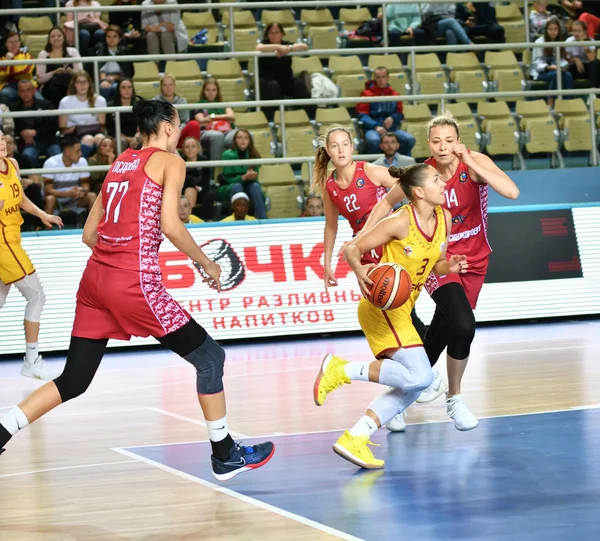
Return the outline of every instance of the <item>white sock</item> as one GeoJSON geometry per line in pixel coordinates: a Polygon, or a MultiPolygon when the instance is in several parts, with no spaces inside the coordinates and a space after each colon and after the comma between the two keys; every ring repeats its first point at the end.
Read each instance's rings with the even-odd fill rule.
{"type": "Polygon", "coordinates": [[[24,428],[29,425],[29,422],[23,411],[17,406],[16,406],[6,414],[0,419],[0,423],[10,434],[14,436],[19,430],[24,428]]]}
{"type": "Polygon", "coordinates": [[[350,431],[351,436],[370,436],[375,433],[378,429],[377,425],[374,420],[370,417],[365,415],[358,421],[350,431]]]}
{"type": "Polygon", "coordinates": [[[369,381],[369,362],[357,362],[353,363],[348,363],[344,368],[346,376],[350,379],[354,381],[360,380],[365,381],[369,381]]]}
{"type": "Polygon", "coordinates": [[[461,400],[461,394],[458,394],[450,396],[448,394],[447,399],[446,401],[449,402],[457,400],[461,400]]]}
{"type": "Polygon", "coordinates": [[[30,363],[34,363],[38,357],[39,356],[38,347],[38,342],[34,342],[36,343],[26,343],[26,353],[25,358],[26,362],[30,363]]]}
{"type": "Polygon", "coordinates": [[[214,442],[218,442],[224,440],[229,433],[228,428],[226,416],[222,417],[224,418],[218,420],[212,421],[206,421],[206,423],[209,435],[209,439],[214,442]]]}

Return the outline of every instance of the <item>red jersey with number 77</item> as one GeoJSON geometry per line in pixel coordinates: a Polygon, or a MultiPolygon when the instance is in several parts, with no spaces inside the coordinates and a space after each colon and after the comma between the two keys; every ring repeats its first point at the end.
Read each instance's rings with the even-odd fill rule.
{"type": "MultiPolygon", "coordinates": [[[[446,201],[443,206],[449,210],[452,216],[452,227],[447,250],[447,255],[465,255],[470,265],[483,260],[488,257],[492,250],[488,240],[487,232],[488,224],[488,185],[477,183],[469,177],[468,167],[460,160],[458,168],[446,186],[446,201]]],[[[435,158],[431,157],[424,162],[436,168],[435,158]]]]}
{"type": "Polygon", "coordinates": [[[127,149],[115,161],[106,176],[101,190],[102,204],[105,212],[97,228],[98,240],[91,256],[91,260],[116,268],[160,275],[161,271],[158,256],[159,248],[163,239],[160,224],[163,188],[151,179],[145,172],[145,166],[151,156],[161,149],[153,148],[138,150],[127,149]]]}

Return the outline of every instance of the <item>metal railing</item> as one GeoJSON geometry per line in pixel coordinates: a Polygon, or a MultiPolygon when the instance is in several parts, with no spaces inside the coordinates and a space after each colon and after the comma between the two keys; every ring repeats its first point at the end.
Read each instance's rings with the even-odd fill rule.
{"type": "MultiPolygon", "coordinates": [[[[353,104],[358,101],[366,103],[375,102],[439,101],[439,111],[444,110],[447,101],[455,99],[474,100],[485,98],[508,99],[525,95],[522,91],[504,92],[454,93],[410,95],[350,98],[304,99],[296,99],[265,101],[249,101],[191,104],[180,104],[173,106],[179,110],[189,110],[197,108],[210,109],[228,107],[247,107],[270,106],[279,108],[281,114],[282,130],[282,136],[285,132],[285,108],[312,105],[336,105],[353,104]]],[[[591,161],[594,166],[599,165],[598,156],[594,99],[600,89],[586,89],[530,91],[526,92],[527,97],[544,98],[548,96],[587,96],[592,145],[591,152],[591,161]]],[[[120,127],[120,114],[132,111],[130,107],[106,107],[83,110],[79,109],[35,111],[36,116],[47,117],[72,114],[79,114],[84,111],[99,113],[115,113],[115,128],[120,127]]],[[[299,163],[312,161],[314,157],[294,158],[268,158],[269,163],[299,163]],[[290,159],[297,161],[291,162],[284,161],[290,159]]],[[[203,162],[187,162],[187,167],[211,167],[222,166],[224,162],[220,161],[205,161],[203,162]]],[[[3,116],[13,118],[27,118],[31,116],[31,111],[5,113],[3,116]]],[[[254,161],[239,161],[229,160],[225,165],[250,164],[254,161]]],[[[57,170],[48,170],[45,172],[72,172],[77,170],[72,168],[57,170]]],[[[43,169],[36,169],[34,174],[39,174],[43,169]]],[[[117,137],[117,142],[120,147],[120,137],[117,137]]],[[[85,167],[82,171],[93,170],[85,167]]]]}

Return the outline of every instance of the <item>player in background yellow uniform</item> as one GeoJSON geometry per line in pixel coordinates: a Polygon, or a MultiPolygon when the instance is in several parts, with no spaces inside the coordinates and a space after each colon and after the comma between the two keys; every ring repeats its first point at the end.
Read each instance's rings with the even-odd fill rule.
{"type": "Polygon", "coordinates": [[[52,379],[54,376],[45,364],[38,350],[38,340],[41,314],[45,299],[44,292],[32,262],[22,247],[20,227],[23,222],[21,209],[37,217],[48,227],[55,225],[62,227],[62,221],[60,217],[47,214],[31,202],[23,192],[18,165],[14,159],[7,157],[7,148],[4,135],[0,130],[0,309],[5,304],[11,285],[15,285],[27,301],[24,323],[26,342],[26,352],[21,373],[25,376],[41,379],[52,379]]]}
{"type": "Polygon", "coordinates": [[[376,361],[350,363],[336,356],[326,355],[314,385],[314,398],[317,405],[322,405],[328,393],[346,383],[356,380],[376,382],[393,388],[371,403],[366,413],[351,430],[345,432],[333,446],[335,453],[363,468],[378,469],[383,467],[385,461],[376,459],[369,448],[370,436],[379,428],[407,408],[432,381],[433,375],[428,358],[420,338],[411,321],[411,312],[430,272],[442,275],[467,271],[466,257],[459,255],[446,259],[446,249],[451,228],[451,214],[440,206],[445,202],[445,183],[434,168],[425,164],[417,164],[404,169],[392,167],[389,171],[399,182],[410,202],[370,230],[355,238],[345,249],[346,259],[356,274],[363,294],[368,297],[373,283],[366,274],[374,265],[361,265],[361,255],[379,246],[384,246],[381,262],[395,262],[403,266],[410,274],[413,284],[413,289],[409,300],[398,309],[385,311],[377,309],[366,299],[361,299],[358,309],[359,321],[376,361]]]}

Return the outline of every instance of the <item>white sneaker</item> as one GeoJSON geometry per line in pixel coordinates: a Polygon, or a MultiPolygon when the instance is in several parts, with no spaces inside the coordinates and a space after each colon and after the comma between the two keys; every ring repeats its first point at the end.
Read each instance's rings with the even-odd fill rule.
{"type": "Polygon", "coordinates": [[[461,395],[456,395],[446,400],[446,402],[448,415],[453,419],[455,428],[461,431],[466,431],[474,429],[478,426],[478,419],[472,415],[463,401],[461,395]]]}
{"type": "Polygon", "coordinates": [[[406,429],[406,423],[405,419],[406,415],[406,410],[400,414],[397,415],[386,424],[386,428],[391,432],[404,432],[406,429]]]}
{"type": "Polygon", "coordinates": [[[427,403],[433,401],[446,392],[448,388],[447,384],[440,374],[436,369],[433,369],[434,378],[430,386],[423,390],[419,396],[416,400],[417,403],[427,403]]]}
{"type": "Polygon", "coordinates": [[[46,364],[41,355],[38,355],[37,359],[33,363],[27,362],[24,357],[24,362],[21,370],[21,374],[26,377],[48,381],[52,380],[57,376],[46,364]]]}

